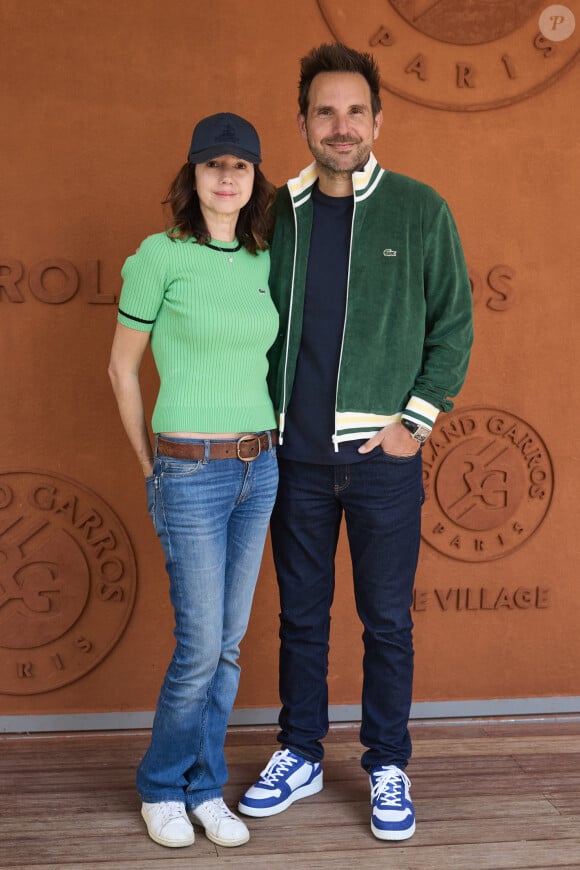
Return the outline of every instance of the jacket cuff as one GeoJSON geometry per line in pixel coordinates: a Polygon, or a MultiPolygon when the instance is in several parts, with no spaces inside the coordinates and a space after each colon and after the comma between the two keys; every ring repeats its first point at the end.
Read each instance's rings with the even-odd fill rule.
{"type": "Polygon", "coordinates": [[[407,419],[432,429],[439,413],[439,409],[428,402],[416,396],[411,396],[405,408],[402,413],[402,418],[407,419]]]}

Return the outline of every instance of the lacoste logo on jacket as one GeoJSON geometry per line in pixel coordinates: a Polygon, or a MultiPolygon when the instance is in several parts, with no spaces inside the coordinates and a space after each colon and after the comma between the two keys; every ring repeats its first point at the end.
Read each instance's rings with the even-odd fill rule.
{"type": "Polygon", "coordinates": [[[386,248],[383,252],[383,256],[388,257],[394,257],[397,255],[397,251],[390,248],[386,248]]]}

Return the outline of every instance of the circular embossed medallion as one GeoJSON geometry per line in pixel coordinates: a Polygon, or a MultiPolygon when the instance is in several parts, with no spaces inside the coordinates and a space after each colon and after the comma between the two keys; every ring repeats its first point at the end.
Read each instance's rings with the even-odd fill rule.
{"type": "MultiPolygon", "coordinates": [[[[383,87],[401,97],[439,109],[462,111],[476,111],[507,105],[533,95],[554,81],[574,63],[580,50],[579,34],[565,22],[557,22],[559,34],[566,32],[567,36],[558,41],[546,37],[540,26],[540,17],[550,5],[539,0],[436,0],[368,0],[362,5],[343,0],[318,0],[321,11],[335,39],[362,51],[371,51],[379,64],[383,87]]],[[[570,21],[580,13],[580,0],[570,0],[566,7],[570,21]]]]}
{"type": "Polygon", "coordinates": [[[0,693],[26,695],[44,692],[69,684],[94,668],[110,651],[123,633],[132,612],[136,586],[135,558],[129,537],[116,514],[98,495],[80,484],[59,475],[34,471],[0,472],[0,693]]]}
{"type": "Polygon", "coordinates": [[[539,527],[546,515],[553,493],[553,468],[546,446],[536,431],[527,423],[509,412],[487,408],[469,408],[455,411],[441,418],[423,451],[424,480],[426,499],[423,512],[422,535],[424,540],[440,552],[458,560],[475,562],[497,559],[519,548],[539,527]]]}
{"type": "Polygon", "coordinates": [[[390,0],[391,4],[408,23],[418,31],[439,41],[460,45],[476,45],[497,40],[512,33],[543,7],[543,0],[494,0],[490,4],[489,0],[441,0],[390,0]]]}

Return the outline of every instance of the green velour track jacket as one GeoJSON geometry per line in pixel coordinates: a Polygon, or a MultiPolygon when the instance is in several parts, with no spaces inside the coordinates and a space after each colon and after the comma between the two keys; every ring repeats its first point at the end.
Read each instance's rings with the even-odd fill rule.
{"type": "MultiPolygon", "coordinates": [[[[465,378],[473,337],[471,288],[456,225],[447,204],[432,188],[411,178],[382,169],[372,154],[363,171],[353,173],[354,198],[346,309],[335,400],[334,449],[343,441],[370,437],[386,425],[405,417],[432,428],[439,412],[448,411],[465,378]]],[[[271,250],[270,289],[280,314],[280,332],[270,352],[270,388],[279,417],[280,432],[283,440],[285,415],[290,398],[301,338],[305,287],[313,209],[310,195],[318,176],[315,162],[278,191],[275,230],[271,250]]]]}

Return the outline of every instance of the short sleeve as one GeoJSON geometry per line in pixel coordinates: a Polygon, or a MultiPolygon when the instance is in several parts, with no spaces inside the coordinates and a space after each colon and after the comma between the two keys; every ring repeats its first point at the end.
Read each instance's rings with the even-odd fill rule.
{"type": "Polygon", "coordinates": [[[158,234],[145,239],[135,254],[127,258],[121,272],[123,283],[119,304],[118,321],[125,326],[140,331],[151,332],[164,297],[166,281],[167,261],[167,250],[166,243],[170,241],[165,234],[158,234]]]}

